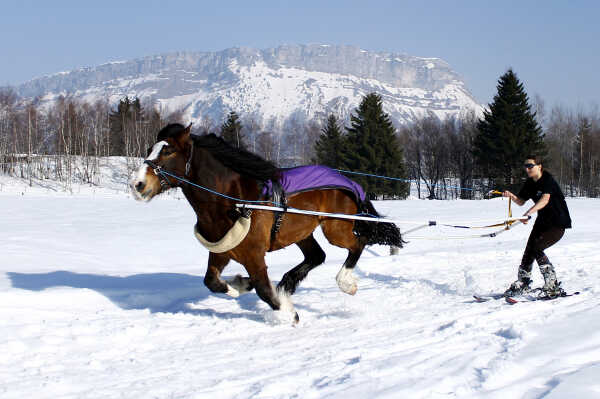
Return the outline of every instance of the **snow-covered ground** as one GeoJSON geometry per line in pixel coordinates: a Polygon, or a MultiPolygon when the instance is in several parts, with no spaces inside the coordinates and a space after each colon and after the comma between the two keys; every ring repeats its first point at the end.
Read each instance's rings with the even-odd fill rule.
{"type": "MultiPolygon", "coordinates": [[[[354,297],[340,292],[334,280],[346,252],[327,244],[319,231],[316,235],[328,254],[326,263],[310,273],[292,298],[301,318],[297,326],[275,322],[268,307],[253,293],[234,299],[210,293],[202,283],[208,254],[191,235],[195,216],[186,201],[177,196],[159,198],[147,204],[137,203],[125,193],[97,188],[83,188],[70,195],[40,187],[31,188],[0,175],[0,389],[1,398],[326,398],[472,398],[600,398],[600,229],[600,200],[568,199],[575,227],[548,253],[567,291],[580,290],[582,295],[546,302],[521,303],[511,306],[502,301],[475,303],[471,294],[503,291],[514,278],[531,224],[491,239],[451,240],[413,240],[396,256],[388,256],[388,247],[369,247],[358,263],[359,290],[354,297]]],[[[401,219],[462,221],[504,218],[506,203],[502,199],[483,201],[404,201],[375,203],[380,212],[401,219]]],[[[275,282],[302,258],[299,249],[292,247],[268,255],[269,273],[275,282]]],[[[457,232],[433,228],[418,235],[435,236],[457,232]]],[[[231,264],[225,271],[225,277],[244,272],[239,264],[231,264]]],[[[536,270],[535,284],[542,283],[536,270]]]]}

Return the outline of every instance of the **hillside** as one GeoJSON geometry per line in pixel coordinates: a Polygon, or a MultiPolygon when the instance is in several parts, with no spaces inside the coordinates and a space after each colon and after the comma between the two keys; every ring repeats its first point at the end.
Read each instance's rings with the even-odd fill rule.
{"type": "Polygon", "coordinates": [[[397,125],[409,123],[430,112],[442,119],[470,111],[481,112],[481,107],[471,95],[459,75],[445,62],[438,58],[423,58],[402,54],[368,51],[352,46],[310,45],[287,45],[269,49],[233,48],[217,52],[179,52],[105,64],[52,74],[23,83],[16,88],[18,94],[27,98],[40,97],[43,104],[51,102],[61,95],[67,95],[91,102],[108,99],[113,104],[126,95],[152,101],[165,111],[183,110],[185,118],[200,123],[204,117],[220,122],[229,111],[233,110],[266,126],[281,126],[292,120],[301,121],[322,117],[331,111],[344,119],[357,107],[363,95],[375,91],[383,96],[385,109],[397,125]]]}

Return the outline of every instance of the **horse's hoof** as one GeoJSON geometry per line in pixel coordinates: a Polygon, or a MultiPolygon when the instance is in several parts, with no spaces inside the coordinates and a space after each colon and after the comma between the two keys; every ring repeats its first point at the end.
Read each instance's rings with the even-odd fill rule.
{"type": "Polygon", "coordinates": [[[227,295],[233,298],[236,298],[240,296],[240,292],[239,291],[228,284],[227,286],[228,288],[226,295],[227,295]]]}
{"type": "Polygon", "coordinates": [[[346,293],[350,295],[355,295],[357,291],[358,288],[356,284],[354,284],[348,289],[343,291],[346,293]]]}
{"type": "Polygon", "coordinates": [[[338,285],[341,291],[347,294],[351,295],[355,295],[356,293],[358,288],[356,283],[354,282],[350,284],[340,281],[338,281],[338,285]]]}
{"type": "Polygon", "coordinates": [[[237,291],[237,295],[235,297],[239,296],[246,293],[250,292],[253,288],[248,277],[243,277],[238,274],[232,279],[226,281],[230,289],[237,291]]]}
{"type": "Polygon", "coordinates": [[[294,327],[299,324],[299,314],[295,311],[290,312],[288,311],[274,310],[276,311],[265,311],[264,316],[266,322],[271,325],[290,325],[294,327]]]}
{"type": "Polygon", "coordinates": [[[352,276],[352,269],[347,269],[349,268],[342,267],[338,273],[336,277],[336,281],[341,291],[350,295],[355,295],[357,291],[357,279],[352,276]]]}

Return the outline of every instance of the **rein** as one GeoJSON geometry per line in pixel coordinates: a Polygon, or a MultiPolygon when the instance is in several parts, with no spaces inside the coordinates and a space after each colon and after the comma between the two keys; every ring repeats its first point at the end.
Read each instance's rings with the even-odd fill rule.
{"type": "MultiPolygon", "coordinates": [[[[166,179],[167,176],[179,181],[187,184],[193,187],[201,189],[210,193],[233,201],[247,203],[260,203],[262,204],[267,203],[271,203],[277,206],[281,204],[268,200],[247,200],[230,196],[227,195],[190,181],[190,180],[181,177],[171,173],[165,170],[159,166],[150,161],[147,160],[143,162],[148,165],[152,168],[162,182],[162,179],[166,179]]],[[[172,186],[168,183],[168,179],[167,183],[171,188],[172,186]]]]}

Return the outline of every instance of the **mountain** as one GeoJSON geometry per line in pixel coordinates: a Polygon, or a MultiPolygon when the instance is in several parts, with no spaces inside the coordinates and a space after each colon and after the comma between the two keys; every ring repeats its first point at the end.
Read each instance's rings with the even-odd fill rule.
{"type": "Polygon", "coordinates": [[[474,99],[459,76],[443,60],[436,58],[422,58],[401,54],[368,51],[352,46],[312,45],[286,45],[271,49],[233,48],[217,52],[179,52],[110,63],[50,75],[34,79],[15,88],[22,97],[40,97],[42,102],[50,103],[62,94],[93,102],[106,99],[113,103],[126,96],[154,101],[165,111],[183,110],[186,119],[198,122],[207,116],[219,124],[224,118],[225,114],[232,110],[244,117],[253,117],[264,125],[282,126],[286,121],[320,118],[333,111],[344,120],[358,105],[363,95],[375,91],[383,97],[385,110],[397,125],[409,123],[430,112],[442,119],[472,110],[480,114],[482,107],[474,99]]]}

